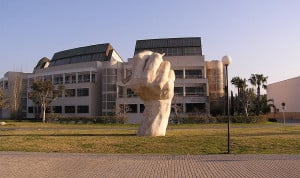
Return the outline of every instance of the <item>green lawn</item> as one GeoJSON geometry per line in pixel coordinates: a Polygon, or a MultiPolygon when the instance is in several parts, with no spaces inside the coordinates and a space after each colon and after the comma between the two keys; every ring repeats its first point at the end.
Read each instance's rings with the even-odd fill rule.
{"type": "MultiPolygon", "coordinates": [[[[82,153],[130,154],[222,154],[227,152],[227,124],[206,124],[184,125],[169,125],[166,137],[137,137],[135,134],[137,129],[137,125],[125,125],[75,124],[48,124],[24,122],[8,122],[7,126],[0,126],[0,151],[19,151],[42,152],[59,152],[82,153]]],[[[238,154],[300,154],[300,125],[284,125],[276,123],[261,123],[257,124],[231,124],[231,153],[238,154]]]]}

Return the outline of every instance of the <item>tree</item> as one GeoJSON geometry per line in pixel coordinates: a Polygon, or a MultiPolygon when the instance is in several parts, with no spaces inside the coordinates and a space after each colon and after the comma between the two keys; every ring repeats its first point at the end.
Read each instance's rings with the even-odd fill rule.
{"type": "Polygon", "coordinates": [[[4,94],[4,92],[0,87],[0,109],[5,108],[7,105],[7,99],[4,94]]]}
{"type": "Polygon", "coordinates": [[[53,94],[55,88],[51,81],[46,81],[38,80],[33,83],[31,87],[32,91],[29,95],[29,98],[38,105],[40,105],[41,108],[42,120],[44,124],[46,121],[46,109],[57,97],[61,95],[63,90],[64,90],[64,86],[60,85],[58,86],[57,92],[56,94],[53,94]]]}
{"type": "Polygon", "coordinates": [[[233,77],[231,81],[231,82],[238,90],[237,100],[236,105],[236,109],[238,113],[241,113],[242,112],[242,108],[240,107],[241,103],[244,99],[241,99],[241,96],[244,94],[247,87],[246,81],[248,80],[244,79],[243,79],[239,77],[233,77]]]}
{"type": "Polygon", "coordinates": [[[266,77],[262,74],[251,74],[251,77],[248,79],[251,84],[255,87],[257,87],[257,96],[256,111],[256,115],[259,115],[261,110],[261,86],[264,90],[265,89],[267,88],[267,78],[269,77],[266,77]]]}
{"type": "Polygon", "coordinates": [[[238,91],[238,95],[240,95],[241,92],[246,89],[247,85],[246,83],[246,79],[243,79],[239,77],[233,77],[231,81],[232,84],[236,87],[237,87],[238,91]]]}
{"type": "Polygon", "coordinates": [[[243,111],[246,116],[248,117],[249,115],[249,111],[251,107],[252,105],[253,107],[253,103],[255,96],[255,94],[253,88],[249,88],[245,89],[241,94],[240,101],[242,108],[243,106],[243,111]]]}
{"type": "Polygon", "coordinates": [[[21,106],[22,88],[23,90],[22,81],[22,77],[20,73],[16,73],[14,79],[10,82],[10,86],[11,88],[9,100],[11,112],[11,118],[17,119],[21,119],[20,118],[22,114],[21,107],[23,106],[21,106]]]}

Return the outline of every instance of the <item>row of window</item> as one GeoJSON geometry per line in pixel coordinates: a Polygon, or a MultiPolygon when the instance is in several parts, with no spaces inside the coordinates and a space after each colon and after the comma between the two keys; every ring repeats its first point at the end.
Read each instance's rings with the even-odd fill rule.
{"type": "Polygon", "coordinates": [[[175,76],[177,78],[195,79],[199,78],[203,78],[202,71],[201,69],[187,69],[189,70],[185,70],[185,76],[184,78],[183,70],[174,70],[175,76]]]}
{"type": "MultiPolygon", "coordinates": [[[[55,85],[60,84],[64,84],[81,83],[90,83],[90,82],[94,83],[96,82],[96,78],[95,74],[78,74],[78,77],[76,81],[76,74],[65,74],[65,77],[64,77],[61,75],[54,75],[53,80],[53,84],[55,85]],[[66,80],[63,80],[64,79],[66,80]]],[[[42,80],[47,81],[52,81],[52,76],[46,76],[42,77],[42,80]]],[[[29,79],[29,84],[31,87],[32,83],[33,85],[34,79],[29,79]]]]}
{"type": "MultiPolygon", "coordinates": [[[[202,55],[201,47],[174,47],[170,48],[159,48],[149,49],[152,51],[160,53],[165,53],[166,56],[191,56],[202,55]]],[[[141,49],[136,51],[135,54],[143,50],[145,49],[141,49]]]]}
{"type": "MultiPolygon", "coordinates": [[[[64,96],[67,97],[83,96],[89,96],[89,88],[78,88],[77,90],[75,89],[66,89],[64,92],[64,96]]],[[[57,90],[54,90],[53,93],[54,96],[58,97],[62,97],[62,93],[57,90]]]]}
{"type": "Polygon", "coordinates": [[[174,87],[174,94],[177,96],[205,96],[205,90],[203,86],[199,86],[201,87],[185,87],[185,91],[184,93],[184,88],[182,87],[174,87]]]}
{"type": "MultiPolygon", "coordinates": [[[[175,104],[179,107],[181,107],[181,111],[183,111],[183,105],[185,105],[186,111],[187,113],[200,112],[204,111],[205,109],[205,103],[188,103],[184,104],[180,103],[179,104],[175,104]]],[[[125,105],[121,104],[119,107],[121,111],[119,112],[124,113],[138,113],[138,104],[129,104],[125,105]]],[[[145,108],[144,104],[139,104],[139,112],[142,113],[143,113],[145,108]]],[[[172,110],[174,113],[174,109],[172,106],[172,110]]]]}
{"type": "MultiPolygon", "coordinates": [[[[89,113],[89,106],[85,105],[78,105],[77,107],[73,105],[71,106],[64,106],[64,113],[68,114],[69,113],[89,113]]],[[[46,111],[48,113],[52,112],[54,113],[58,113],[62,114],[63,112],[63,107],[61,106],[53,106],[52,108],[48,107],[46,111]]],[[[39,113],[41,112],[40,107],[28,107],[28,113],[39,113]]]]}
{"type": "Polygon", "coordinates": [[[96,54],[91,54],[87,55],[77,56],[66,58],[61,59],[57,60],[51,61],[50,66],[56,66],[69,64],[76,63],[86,62],[95,61],[106,61],[106,57],[104,53],[94,53],[96,54]]]}
{"type": "MultiPolygon", "coordinates": [[[[197,86],[195,87],[185,87],[185,93],[184,91],[184,87],[174,87],[174,94],[177,96],[204,96],[206,95],[205,91],[206,91],[204,86],[197,86]]],[[[136,97],[137,95],[129,88],[127,88],[126,93],[126,97],[130,98],[131,97],[136,97]]],[[[119,97],[122,97],[122,95],[119,95],[119,97]]]]}

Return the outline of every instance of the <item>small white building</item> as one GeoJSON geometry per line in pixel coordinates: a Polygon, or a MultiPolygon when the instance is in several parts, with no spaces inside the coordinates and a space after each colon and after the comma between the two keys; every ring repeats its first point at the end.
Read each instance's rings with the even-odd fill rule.
{"type": "Polygon", "coordinates": [[[278,82],[270,84],[267,87],[267,94],[268,100],[270,100],[274,101],[274,105],[276,106],[278,112],[274,115],[274,110],[270,117],[274,117],[278,119],[283,119],[283,111],[285,115],[285,118],[291,120],[295,119],[300,120],[300,97],[299,93],[300,81],[300,77],[295,77],[297,78],[293,78],[278,82]],[[283,110],[282,103],[286,104],[283,110]]]}

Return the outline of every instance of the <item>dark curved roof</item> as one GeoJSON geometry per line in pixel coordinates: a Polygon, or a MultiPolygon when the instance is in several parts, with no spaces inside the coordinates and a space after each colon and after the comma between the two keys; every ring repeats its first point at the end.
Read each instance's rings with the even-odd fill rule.
{"type": "Polygon", "coordinates": [[[90,46],[81,47],[57,52],[54,54],[50,63],[49,67],[61,65],[76,63],[94,61],[107,61],[110,59],[112,52],[113,48],[112,47],[109,43],[104,43],[106,44],[98,44],[90,46]]]}
{"type": "MultiPolygon", "coordinates": [[[[186,37],[184,38],[169,38],[155,39],[137,40],[136,43],[135,50],[135,54],[141,51],[146,50],[151,50],[157,52],[164,52],[168,49],[172,49],[171,48],[178,50],[177,49],[181,50],[185,48],[197,48],[197,53],[196,51],[195,55],[202,55],[201,37],[186,37]]],[[[183,52],[180,54],[173,54],[176,55],[188,55],[183,52]]],[[[166,55],[168,55],[167,52],[166,55]]]]}
{"type": "Polygon", "coordinates": [[[50,59],[46,58],[48,57],[43,57],[43,59],[42,57],[34,68],[34,71],[36,71],[36,70],[45,68],[45,65],[50,62],[50,59]]]}

